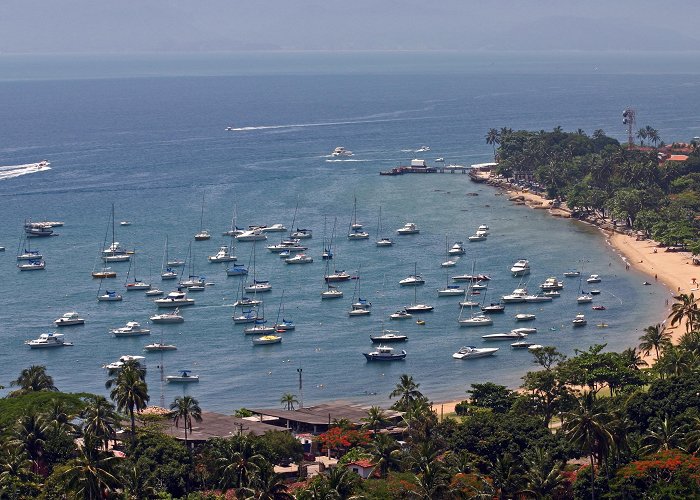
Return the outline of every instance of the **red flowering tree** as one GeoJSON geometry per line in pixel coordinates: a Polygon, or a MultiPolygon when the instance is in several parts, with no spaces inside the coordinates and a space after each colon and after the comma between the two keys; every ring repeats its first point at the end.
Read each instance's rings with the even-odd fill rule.
{"type": "Polygon", "coordinates": [[[677,449],[661,451],[620,468],[611,486],[611,491],[615,498],[639,498],[643,496],[649,498],[700,498],[700,457],[684,453],[677,449]]]}
{"type": "Polygon", "coordinates": [[[326,432],[319,435],[316,439],[320,444],[321,450],[323,452],[335,450],[338,455],[345,451],[352,447],[359,446],[366,446],[369,442],[369,432],[352,429],[347,429],[340,427],[332,427],[326,432]]]}

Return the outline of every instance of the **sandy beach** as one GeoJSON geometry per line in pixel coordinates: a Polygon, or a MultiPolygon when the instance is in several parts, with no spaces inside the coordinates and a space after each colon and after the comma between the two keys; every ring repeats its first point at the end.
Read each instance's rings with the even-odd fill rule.
{"type": "MultiPolygon", "coordinates": [[[[691,253],[687,252],[667,252],[665,248],[659,247],[657,242],[649,239],[639,240],[635,237],[609,228],[598,226],[607,242],[631,268],[635,268],[648,276],[648,282],[664,286],[668,291],[668,304],[666,316],[659,318],[658,323],[664,324],[673,301],[673,296],[682,293],[698,293],[700,280],[700,268],[693,265],[691,253]]],[[[509,185],[500,182],[491,184],[505,190],[505,194],[513,203],[526,206],[530,208],[547,210],[552,216],[570,218],[572,213],[564,203],[556,208],[552,208],[552,201],[531,192],[511,189],[509,185]]],[[[457,404],[467,398],[466,392],[463,400],[434,403],[433,407],[438,415],[452,413],[457,404]]],[[[685,323],[665,327],[671,334],[672,342],[676,344],[685,331],[685,323]]],[[[643,358],[650,366],[655,361],[651,353],[643,358]]]]}

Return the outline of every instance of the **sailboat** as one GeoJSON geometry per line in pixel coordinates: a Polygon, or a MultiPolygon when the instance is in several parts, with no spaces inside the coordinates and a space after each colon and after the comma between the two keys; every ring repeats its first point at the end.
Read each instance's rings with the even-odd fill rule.
{"type": "Polygon", "coordinates": [[[109,302],[122,301],[122,295],[121,295],[115,291],[106,290],[104,293],[101,293],[102,280],[101,279],[97,294],[97,300],[100,302],[109,302]]]}
{"type": "Polygon", "coordinates": [[[202,195],[202,200],[200,220],[200,229],[198,233],[196,233],[194,237],[195,241],[202,241],[209,240],[211,237],[207,229],[203,229],[204,199],[204,192],[202,195]]]}
{"type": "Polygon", "coordinates": [[[390,238],[381,236],[382,231],[381,206],[380,204],[379,209],[378,221],[377,238],[378,238],[375,243],[377,247],[385,247],[392,246],[393,242],[390,238]]]}
{"type": "Polygon", "coordinates": [[[190,244],[187,259],[189,259],[189,274],[188,279],[184,280],[181,279],[178,286],[186,288],[190,291],[203,291],[205,284],[205,277],[203,276],[196,275],[194,271],[194,257],[192,252],[191,243],[190,244]]]}
{"type": "Polygon", "coordinates": [[[113,278],[117,278],[117,272],[112,270],[110,267],[103,266],[99,269],[97,269],[97,265],[102,260],[100,256],[101,250],[104,246],[106,241],[106,234],[105,239],[102,244],[102,245],[98,247],[98,255],[95,262],[91,275],[94,278],[98,279],[113,278]]]}
{"type": "MultiPolygon", "coordinates": [[[[418,303],[417,298],[417,286],[413,286],[414,292],[414,300],[412,304],[404,308],[404,311],[408,313],[421,313],[433,311],[434,307],[426,304],[418,303]]],[[[414,264],[414,275],[418,276],[417,275],[417,263],[414,264]]]]}
{"type": "Polygon", "coordinates": [[[112,204],[111,217],[112,241],[109,247],[105,248],[102,252],[102,258],[104,262],[122,262],[129,261],[131,257],[129,253],[121,247],[119,242],[116,241],[115,228],[115,223],[114,204],[112,204]]]}
{"type": "Polygon", "coordinates": [[[337,222],[337,218],[335,218],[333,228],[330,239],[328,245],[326,245],[326,240],[325,236],[326,232],[326,220],[324,216],[324,237],[322,259],[325,260],[329,260],[333,259],[333,250],[332,252],[333,240],[335,235],[335,231],[337,222]]]}
{"type": "Polygon", "coordinates": [[[129,269],[127,273],[125,287],[127,291],[145,291],[151,289],[151,285],[140,280],[136,278],[136,255],[134,251],[134,259],[130,263],[129,269]],[[133,267],[133,282],[128,282],[131,271],[133,267]]]}
{"type": "Polygon", "coordinates": [[[343,297],[343,292],[333,285],[329,279],[329,261],[326,261],[324,276],[324,281],[326,285],[326,289],[321,292],[321,300],[331,299],[335,299],[343,297]]]}
{"type": "Polygon", "coordinates": [[[23,234],[23,236],[20,240],[17,257],[17,261],[22,261],[27,260],[31,261],[33,260],[37,261],[43,259],[43,255],[37,250],[31,250],[31,238],[29,238],[23,234]]]}
{"type": "Polygon", "coordinates": [[[371,314],[371,303],[365,299],[364,300],[361,296],[360,286],[361,278],[359,270],[355,285],[355,289],[353,293],[353,299],[350,310],[347,314],[351,317],[358,316],[365,316],[371,314]]]}
{"type": "Polygon", "coordinates": [[[253,247],[253,282],[244,286],[244,291],[254,293],[259,293],[270,292],[272,289],[272,287],[268,280],[257,280],[256,267],[256,247],[258,243],[254,242],[253,247]]]}
{"type": "Polygon", "coordinates": [[[365,231],[362,230],[363,226],[362,224],[357,222],[357,199],[355,195],[354,199],[353,214],[348,235],[348,239],[353,240],[363,240],[369,238],[369,234],[365,231]]]}
{"type": "Polygon", "coordinates": [[[277,318],[275,322],[275,330],[278,332],[290,331],[295,329],[295,325],[293,321],[286,319],[284,313],[284,306],[283,302],[284,296],[284,291],[283,289],[278,310],[277,318]],[[282,319],[280,323],[280,318],[282,319]]]}
{"type": "Polygon", "coordinates": [[[168,252],[168,238],[166,235],[165,241],[164,252],[162,264],[161,269],[161,280],[170,280],[178,278],[178,274],[173,267],[169,265],[168,252]]]}
{"type": "Polygon", "coordinates": [[[441,263],[441,267],[445,268],[449,267],[453,267],[457,265],[457,261],[450,258],[451,254],[450,249],[448,243],[448,238],[446,235],[445,240],[446,252],[446,256],[447,260],[441,263]]]}

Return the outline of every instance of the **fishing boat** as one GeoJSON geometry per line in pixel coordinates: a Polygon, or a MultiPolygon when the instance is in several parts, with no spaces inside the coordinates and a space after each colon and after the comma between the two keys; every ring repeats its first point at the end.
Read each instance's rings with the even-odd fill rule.
{"type": "Polygon", "coordinates": [[[188,370],[181,370],[179,375],[169,375],[164,378],[169,383],[190,383],[199,382],[199,375],[194,375],[188,370]]]}
{"type": "Polygon", "coordinates": [[[161,324],[169,324],[180,323],[184,322],[184,317],[180,313],[179,308],[176,308],[174,311],[166,313],[156,314],[150,317],[149,319],[152,323],[161,324]]]}
{"type": "Polygon", "coordinates": [[[70,312],[64,313],[61,317],[55,320],[54,323],[57,327],[62,327],[79,325],[83,325],[85,322],[85,320],[79,316],[77,312],[72,311],[70,312]]]}
{"type": "Polygon", "coordinates": [[[363,353],[363,354],[367,361],[394,361],[401,360],[405,359],[406,355],[405,349],[400,352],[394,352],[394,348],[387,346],[379,345],[376,350],[368,353],[363,353]]]}
{"type": "Polygon", "coordinates": [[[389,238],[381,235],[382,231],[382,219],[381,204],[379,207],[378,223],[377,232],[377,239],[375,243],[376,247],[388,247],[393,245],[393,241],[389,238]]]}
{"type": "Polygon", "coordinates": [[[496,353],[500,348],[478,348],[474,346],[464,346],[452,355],[453,358],[458,359],[471,359],[483,357],[490,356],[496,353]]]}
{"type": "Polygon", "coordinates": [[[211,238],[209,231],[203,228],[203,221],[204,207],[205,195],[203,192],[202,197],[201,211],[200,220],[200,228],[198,232],[194,236],[195,241],[205,241],[211,238]]]}
{"type": "Polygon", "coordinates": [[[52,333],[46,333],[40,334],[39,338],[31,340],[25,341],[25,344],[29,346],[31,349],[46,348],[69,346],[73,345],[72,343],[64,341],[64,336],[63,334],[51,332],[52,333]]]}
{"type": "Polygon", "coordinates": [[[150,335],[150,329],[142,328],[139,322],[133,321],[128,321],[124,327],[115,328],[110,330],[110,333],[118,337],[145,335],[150,335]]]}

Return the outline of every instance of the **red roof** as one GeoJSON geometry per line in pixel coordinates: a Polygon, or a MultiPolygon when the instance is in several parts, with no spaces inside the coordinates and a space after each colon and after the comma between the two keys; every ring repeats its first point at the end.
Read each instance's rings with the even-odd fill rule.
{"type": "Polygon", "coordinates": [[[670,156],[667,161],[684,161],[688,159],[688,155],[676,154],[674,154],[670,156]]]}
{"type": "Polygon", "coordinates": [[[375,466],[376,464],[375,465],[372,461],[365,459],[361,459],[355,461],[349,462],[346,466],[356,465],[363,468],[371,468],[375,466]]]}

